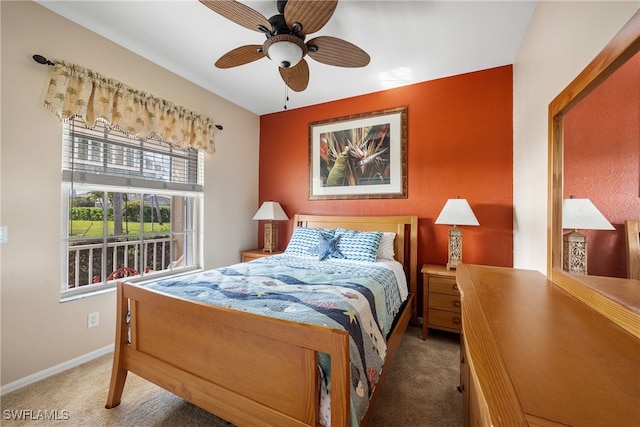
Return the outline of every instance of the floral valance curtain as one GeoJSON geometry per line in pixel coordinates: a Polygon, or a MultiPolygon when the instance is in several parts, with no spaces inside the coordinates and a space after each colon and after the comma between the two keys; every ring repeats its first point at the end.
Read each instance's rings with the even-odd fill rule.
{"type": "Polygon", "coordinates": [[[213,129],[215,124],[211,118],[194,113],[169,101],[157,98],[80,66],[56,60],[44,104],[62,121],[74,116],[80,116],[89,128],[94,126],[98,117],[106,120],[110,126],[121,130],[130,135],[142,138],[158,137],[167,142],[181,147],[198,149],[213,154],[215,150],[213,129]]]}

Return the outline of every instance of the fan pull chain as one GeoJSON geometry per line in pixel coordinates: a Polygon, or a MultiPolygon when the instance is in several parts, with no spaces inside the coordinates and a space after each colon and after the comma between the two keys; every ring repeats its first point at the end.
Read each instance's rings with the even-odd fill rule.
{"type": "Polygon", "coordinates": [[[287,103],[289,100],[288,91],[288,87],[285,82],[285,99],[284,110],[287,110],[287,103]]]}

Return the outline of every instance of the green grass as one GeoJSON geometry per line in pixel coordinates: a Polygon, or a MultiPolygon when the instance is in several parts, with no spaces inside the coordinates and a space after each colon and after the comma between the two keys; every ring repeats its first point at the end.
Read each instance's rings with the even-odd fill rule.
{"type": "MultiPolygon", "coordinates": [[[[85,237],[90,238],[103,236],[103,221],[74,220],[70,222],[70,237],[85,237]]],[[[144,223],[144,233],[160,232],[161,233],[170,231],[170,225],[168,222],[161,225],[157,223],[144,223]]],[[[140,223],[136,222],[131,222],[122,224],[123,234],[130,234],[135,235],[140,233],[140,223]]],[[[113,235],[113,221],[108,221],[108,235],[113,235]]]]}

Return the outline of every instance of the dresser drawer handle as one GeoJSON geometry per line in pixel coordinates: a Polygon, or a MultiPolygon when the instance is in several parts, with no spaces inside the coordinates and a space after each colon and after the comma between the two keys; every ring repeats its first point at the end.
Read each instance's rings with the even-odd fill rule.
{"type": "Polygon", "coordinates": [[[458,300],[454,301],[453,302],[453,306],[456,307],[460,307],[461,303],[460,305],[460,301],[456,301],[458,300]]]}
{"type": "Polygon", "coordinates": [[[458,291],[458,287],[457,284],[454,284],[452,288],[454,288],[452,289],[458,291]]]}
{"type": "Polygon", "coordinates": [[[457,325],[460,324],[460,319],[459,317],[455,317],[452,319],[452,323],[457,325]]]}

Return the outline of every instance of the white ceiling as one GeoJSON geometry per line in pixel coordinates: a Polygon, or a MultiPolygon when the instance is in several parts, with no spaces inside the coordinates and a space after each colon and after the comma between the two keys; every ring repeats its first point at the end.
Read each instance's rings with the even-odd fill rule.
{"type": "MultiPolygon", "coordinates": [[[[319,31],[308,36],[328,35],[344,39],[364,49],[371,57],[371,63],[363,68],[342,68],[321,64],[308,57],[310,76],[308,88],[303,92],[289,91],[288,109],[311,105],[463,73],[512,64],[535,8],[537,1],[471,1],[381,1],[341,0],[329,22],[319,31]]],[[[41,0],[36,2],[55,12],[226,99],[259,115],[282,111],[285,101],[285,87],[275,65],[266,58],[231,69],[216,69],[213,64],[223,54],[238,46],[264,43],[264,35],[244,28],[218,15],[196,0],[78,1],[41,0]]],[[[241,1],[268,18],[277,13],[275,0],[241,1]]]]}

